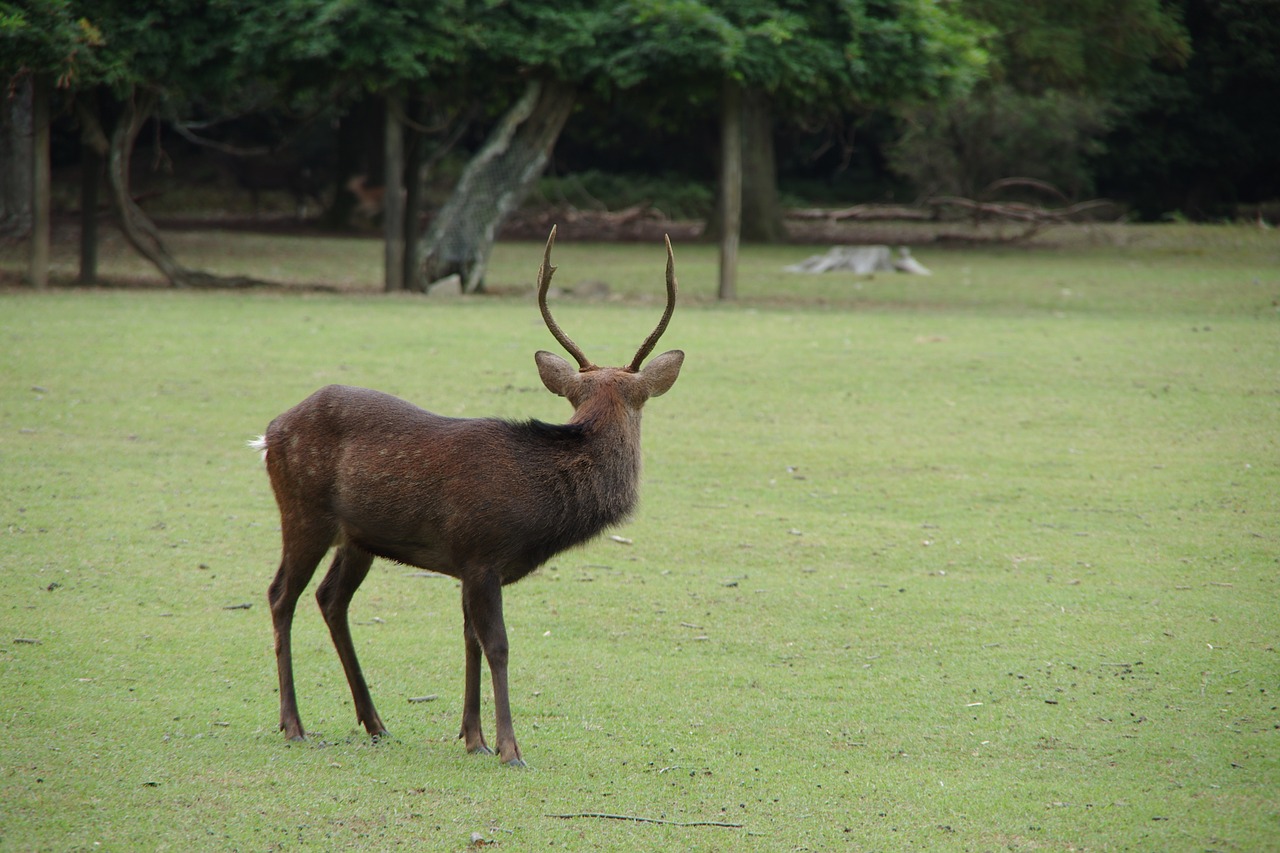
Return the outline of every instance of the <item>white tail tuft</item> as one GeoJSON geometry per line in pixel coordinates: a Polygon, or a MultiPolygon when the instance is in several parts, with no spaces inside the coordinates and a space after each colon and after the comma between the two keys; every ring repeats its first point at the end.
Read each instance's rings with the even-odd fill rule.
{"type": "Polygon", "coordinates": [[[265,460],[267,453],[267,441],[265,435],[263,435],[248,441],[247,445],[250,449],[255,450],[260,452],[263,459],[265,460]]]}

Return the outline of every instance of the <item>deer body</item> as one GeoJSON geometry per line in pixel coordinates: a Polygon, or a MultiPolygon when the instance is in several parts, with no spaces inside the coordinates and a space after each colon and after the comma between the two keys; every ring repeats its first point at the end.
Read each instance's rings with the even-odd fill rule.
{"type": "Polygon", "coordinates": [[[281,512],[283,551],[280,567],[269,590],[280,682],[281,728],[290,739],[304,738],[293,685],[290,632],[296,602],[330,546],[338,550],[316,596],[351,687],[358,719],[375,738],[387,732],[370,699],[346,623],[349,602],[377,556],[450,575],[461,580],[466,674],[461,736],[470,752],[490,752],[480,726],[480,659],[486,657],[493,679],[498,755],[505,764],[523,765],[511,722],[507,684],[507,640],[502,614],[502,587],[523,578],[555,554],[586,541],[628,517],[636,502],[640,463],[640,412],[646,400],[667,391],[677,378],[684,353],[669,351],[638,367],[664,329],[674,304],[675,281],[668,243],[668,310],[629,368],[595,367],[556,325],[545,305],[553,229],[539,277],[539,302],[550,330],[580,362],[580,370],[547,351],[534,356],[546,388],[570,400],[575,412],[567,424],[442,417],[382,392],[336,385],[323,388],[274,420],[259,443],[281,512]]]}

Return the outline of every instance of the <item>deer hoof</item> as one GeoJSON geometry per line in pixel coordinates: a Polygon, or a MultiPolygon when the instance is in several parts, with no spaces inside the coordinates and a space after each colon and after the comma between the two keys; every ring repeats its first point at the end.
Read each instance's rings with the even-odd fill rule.
{"type": "Polygon", "coordinates": [[[504,761],[504,766],[511,768],[526,768],[527,764],[522,758],[517,757],[505,762],[504,761]]]}
{"type": "Polygon", "coordinates": [[[474,747],[468,748],[468,753],[475,755],[494,755],[493,751],[485,744],[482,743],[474,747]]]}

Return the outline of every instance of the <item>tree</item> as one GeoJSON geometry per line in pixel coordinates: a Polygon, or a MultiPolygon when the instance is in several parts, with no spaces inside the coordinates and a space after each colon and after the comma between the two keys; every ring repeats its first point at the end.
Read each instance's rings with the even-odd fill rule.
{"type": "MultiPolygon", "coordinates": [[[[740,90],[761,140],[747,161],[759,164],[746,186],[763,188],[753,202],[776,191],[768,148],[772,111],[788,116],[927,93],[975,74],[983,59],[965,22],[931,1],[826,0],[818,3],[784,0],[625,0],[604,6],[582,2],[555,4],[515,0],[484,11],[469,67],[488,92],[512,81],[500,69],[518,68],[526,88],[477,155],[465,177],[421,244],[427,278],[458,271],[471,288],[482,283],[484,260],[498,226],[535,176],[571,109],[570,91],[580,98],[641,100],[661,105],[663,97],[691,102],[695,108],[721,110],[727,85],[740,90]],[[497,151],[524,152],[517,158],[529,168],[506,169],[496,184],[479,181],[481,172],[496,173],[497,151]],[[482,65],[499,72],[480,73],[482,65]]],[[[776,203],[766,202],[760,220],[777,215],[776,203]]],[[[742,126],[742,116],[727,117],[727,126],[742,126]]]]}
{"type": "Polygon", "coordinates": [[[568,118],[577,95],[572,85],[552,79],[529,80],[521,97],[501,117],[484,144],[470,160],[451,196],[435,217],[419,248],[421,265],[413,287],[423,290],[428,283],[457,274],[466,293],[481,289],[489,254],[499,226],[524,198],[533,182],[541,175],[555,141],[568,118]]]}
{"type": "Polygon", "coordinates": [[[623,2],[605,5],[585,0],[566,0],[556,3],[539,0],[514,0],[473,10],[462,83],[468,97],[484,101],[509,92],[509,105],[496,121],[483,145],[474,153],[455,189],[415,248],[421,262],[411,286],[422,290],[432,281],[457,273],[468,293],[481,289],[491,246],[502,223],[521,202],[544,169],[552,149],[577,100],[580,88],[608,78],[612,49],[622,36],[619,20],[630,4],[623,2]]]}
{"type": "Polygon", "coordinates": [[[1105,140],[1106,149],[1094,159],[1100,185],[1107,191],[1130,196],[1142,216],[1155,219],[1175,211],[1197,218],[1234,215],[1236,204],[1257,204],[1280,197],[1280,173],[1276,168],[1276,152],[1280,150],[1280,116],[1275,109],[1260,108],[1270,93],[1280,89],[1280,1],[1268,0],[1174,0],[1172,10],[1179,13],[1189,35],[1191,54],[1184,68],[1154,68],[1116,93],[1114,128],[1105,140]]]}
{"type": "Polygon", "coordinates": [[[990,78],[965,94],[899,111],[904,132],[888,154],[892,167],[925,193],[943,192],[974,196],[998,179],[1017,176],[1049,182],[1072,195],[1092,190],[1091,159],[1099,153],[1114,112],[1115,97],[1147,74],[1154,63],[1180,63],[1186,56],[1187,40],[1178,16],[1159,0],[1084,0],[1070,4],[1047,0],[968,0],[964,11],[989,27],[986,42],[992,57],[990,78]]]}
{"type": "Polygon", "coordinates": [[[749,234],[758,222],[761,235],[776,231],[766,220],[778,217],[772,168],[772,128],[775,118],[796,122],[902,101],[934,97],[954,87],[965,88],[980,74],[985,60],[972,26],[946,6],[923,0],[884,3],[873,0],[826,0],[817,3],[792,0],[751,0],[747,2],[654,2],[642,3],[641,20],[653,31],[643,44],[624,54],[624,61],[637,53],[650,68],[642,77],[646,84],[673,87],[705,104],[717,104],[724,79],[735,81],[744,92],[742,126],[747,128],[745,188],[750,194],[744,203],[752,221],[744,224],[749,234]]]}
{"type": "Polygon", "coordinates": [[[32,95],[30,79],[10,81],[0,105],[0,236],[25,236],[31,230],[32,186],[32,95]]]}
{"type": "Polygon", "coordinates": [[[250,277],[223,277],[185,267],[171,254],[155,224],[135,202],[130,191],[132,154],[138,134],[147,122],[165,110],[171,116],[196,103],[216,104],[228,93],[237,92],[234,56],[242,9],[235,2],[207,3],[196,0],[173,0],[149,5],[143,13],[125,0],[96,0],[72,6],[82,20],[91,20],[102,36],[91,71],[78,89],[95,83],[102,98],[75,98],[75,110],[87,143],[105,160],[111,208],[127,242],[177,286],[242,286],[258,283],[250,277]]]}
{"type": "Polygon", "coordinates": [[[50,195],[49,174],[49,132],[51,89],[72,87],[79,76],[82,64],[101,44],[101,35],[89,21],[76,18],[68,0],[34,0],[21,6],[6,2],[0,3],[0,82],[4,82],[4,104],[0,129],[4,135],[3,150],[6,189],[0,195],[0,217],[14,232],[30,231],[29,282],[36,287],[44,286],[48,276],[50,195]]]}
{"type": "Polygon", "coordinates": [[[1101,139],[1107,128],[1107,109],[1100,98],[1052,90],[1037,94],[1021,93],[1009,85],[986,85],[968,96],[902,110],[903,131],[889,151],[889,164],[898,173],[908,177],[921,195],[951,195],[974,198],[1005,177],[1016,176],[1050,184],[1073,198],[1092,190],[1089,157],[1101,151],[1101,139]]]}
{"type": "MultiPolygon", "coordinates": [[[[358,100],[371,96],[381,101],[384,148],[381,158],[383,173],[384,282],[387,290],[399,290],[412,283],[415,252],[407,249],[417,237],[420,171],[429,160],[422,157],[423,137],[420,124],[409,120],[408,113],[423,101],[460,102],[456,96],[445,94],[456,90],[465,48],[475,39],[479,28],[464,0],[449,0],[428,4],[409,4],[388,0],[354,3],[325,0],[291,0],[283,5],[257,4],[245,30],[245,44],[255,48],[240,51],[245,66],[284,97],[294,99],[332,98],[358,100]]],[[[349,162],[338,162],[338,183],[345,183],[349,162]]]]}
{"type": "Polygon", "coordinates": [[[720,298],[732,298],[741,213],[750,212],[746,233],[764,239],[776,238],[781,230],[772,151],[772,114],[794,117],[843,111],[859,105],[880,104],[935,95],[953,85],[967,85],[982,68],[984,58],[969,22],[931,0],[900,0],[894,4],[870,0],[827,0],[818,3],[795,0],[704,0],[652,0],[638,4],[637,21],[647,31],[624,56],[646,70],[637,77],[676,86],[695,97],[713,102],[721,91],[722,133],[719,213],[710,230],[721,238],[720,298]],[[744,187],[752,192],[740,208],[744,187]],[[739,162],[751,167],[749,178],[739,162]]]}

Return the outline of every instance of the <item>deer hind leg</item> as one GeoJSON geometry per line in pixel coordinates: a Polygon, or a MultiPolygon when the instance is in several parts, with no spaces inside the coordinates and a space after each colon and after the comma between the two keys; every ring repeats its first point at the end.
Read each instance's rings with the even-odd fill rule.
{"type": "Polygon", "coordinates": [[[480,693],[481,663],[483,652],[474,630],[464,594],[463,606],[465,657],[465,684],[463,717],[459,738],[464,740],[467,751],[474,754],[493,755],[492,751],[487,744],[483,734],[480,714],[481,706],[480,693]]]}
{"type": "Polygon", "coordinates": [[[481,650],[488,663],[493,685],[498,756],[502,763],[514,767],[525,766],[515,737],[510,708],[507,676],[508,644],[502,610],[501,581],[495,574],[488,574],[475,580],[464,580],[462,587],[465,633],[467,645],[467,666],[462,735],[466,740],[469,751],[489,752],[481,732],[479,713],[479,658],[481,650]]]}
{"type": "Polygon", "coordinates": [[[268,601],[272,616],[279,683],[280,707],[280,728],[290,740],[304,740],[305,732],[299,717],[294,683],[291,650],[291,627],[298,599],[313,575],[317,566],[329,548],[333,537],[333,530],[282,526],[283,550],[280,566],[268,590],[268,601]]]}
{"type": "Polygon", "coordinates": [[[364,725],[368,733],[376,739],[389,734],[375,709],[355,651],[348,623],[348,608],[354,593],[367,575],[374,556],[348,541],[343,541],[339,546],[329,571],[317,590],[316,597],[346,675],[352,694],[358,721],[364,725]]]}

